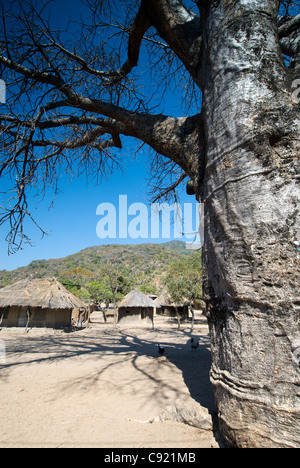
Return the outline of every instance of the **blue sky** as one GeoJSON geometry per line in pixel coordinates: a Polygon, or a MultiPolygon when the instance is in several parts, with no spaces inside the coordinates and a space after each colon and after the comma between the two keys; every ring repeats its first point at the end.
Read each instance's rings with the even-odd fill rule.
{"type": "MultiPolygon", "coordinates": [[[[24,244],[21,250],[12,255],[7,255],[7,244],[4,240],[8,228],[4,225],[0,229],[0,270],[9,270],[29,264],[33,260],[64,257],[90,246],[116,243],[165,242],[173,238],[171,228],[171,238],[150,239],[119,239],[98,239],[96,231],[97,224],[102,217],[96,215],[96,210],[99,204],[106,203],[113,203],[118,213],[119,201],[119,195],[128,195],[128,207],[133,203],[143,203],[150,208],[147,192],[146,178],[148,177],[147,168],[147,162],[142,154],[138,160],[128,160],[126,167],[127,174],[118,171],[113,174],[110,181],[103,181],[101,185],[97,186],[87,183],[84,177],[69,182],[67,175],[60,186],[62,192],[56,197],[53,208],[49,209],[52,198],[51,194],[44,200],[32,199],[30,205],[31,212],[42,228],[50,233],[42,238],[40,231],[28,220],[26,232],[33,242],[33,246],[24,244]]],[[[181,204],[194,202],[194,197],[188,197],[182,190],[180,200],[181,204]]],[[[128,220],[134,219],[136,216],[129,216],[128,220]]]]}
{"type": "MultiPolygon", "coordinates": [[[[52,193],[48,192],[44,200],[32,198],[30,202],[30,211],[40,225],[48,234],[42,238],[40,232],[32,222],[28,220],[26,224],[26,233],[33,242],[33,246],[23,244],[22,249],[12,255],[7,254],[7,244],[4,240],[8,230],[8,225],[0,226],[0,270],[11,270],[29,264],[32,260],[64,257],[90,246],[107,244],[124,243],[166,242],[173,239],[172,230],[170,239],[161,237],[155,240],[147,239],[118,239],[99,239],[96,232],[97,224],[101,218],[96,213],[98,205],[104,203],[113,203],[118,213],[119,201],[119,195],[128,195],[128,207],[133,203],[144,203],[150,209],[147,182],[149,175],[147,171],[148,160],[147,162],[148,152],[144,154],[140,152],[137,159],[128,155],[124,167],[125,172],[118,170],[108,180],[103,180],[99,186],[92,182],[88,184],[85,177],[75,178],[71,181],[68,175],[62,174],[61,181],[59,187],[61,191],[55,198],[53,207],[49,209],[52,199],[52,193]]],[[[185,203],[195,203],[194,197],[186,196],[184,186],[180,193],[180,202],[183,207],[185,203]]],[[[197,222],[194,215],[193,221],[195,228],[197,222]]],[[[129,216],[128,221],[132,220],[136,216],[129,216]]],[[[130,138],[127,142],[130,146],[130,138]]],[[[130,152],[126,147],[126,153],[130,152]]],[[[1,181],[1,187],[4,181],[1,181]]]]}
{"type": "MultiPolygon", "coordinates": [[[[23,244],[23,248],[13,255],[7,256],[8,245],[4,240],[10,228],[6,225],[0,227],[0,270],[5,269],[9,270],[29,264],[32,260],[63,257],[69,255],[87,247],[109,243],[129,243],[148,242],[144,239],[98,239],[96,232],[96,227],[100,217],[96,215],[97,206],[102,203],[112,203],[118,208],[119,195],[128,195],[128,204],[135,203],[150,203],[147,194],[148,189],[146,180],[149,176],[147,170],[149,154],[145,148],[145,153],[140,151],[137,158],[134,157],[134,150],[136,146],[132,139],[122,137],[124,148],[122,152],[123,156],[127,155],[124,167],[126,173],[117,170],[111,177],[109,181],[103,180],[101,184],[97,186],[92,182],[88,185],[85,176],[71,181],[66,174],[62,174],[59,187],[61,193],[56,197],[53,208],[49,209],[52,198],[51,192],[47,193],[45,199],[31,199],[29,208],[39,225],[49,233],[41,239],[41,232],[29,221],[25,225],[26,233],[32,240],[33,246],[23,244]]],[[[55,0],[50,6],[55,22],[55,26],[65,32],[69,18],[79,21],[81,13],[85,14],[87,10],[82,10],[81,0],[55,0]]],[[[182,95],[171,90],[165,97],[160,111],[173,116],[185,115],[182,104],[182,95]]],[[[181,194],[181,203],[196,203],[194,198],[186,195],[183,187],[181,194]]],[[[8,187],[7,180],[0,179],[0,192],[8,187]]],[[[164,242],[171,239],[160,238],[154,242],[164,242]]],[[[193,113],[197,110],[190,109],[189,113],[193,113]]],[[[73,24],[72,28],[77,28],[73,24]]],[[[137,70],[142,72],[142,68],[137,70]]]]}
{"type": "MultiPolygon", "coordinates": [[[[29,219],[25,225],[25,232],[33,242],[33,246],[23,244],[22,249],[12,255],[8,255],[8,246],[4,239],[9,229],[8,225],[0,226],[0,270],[11,270],[28,264],[33,260],[64,257],[87,247],[109,243],[135,243],[151,241],[151,239],[98,239],[96,232],[96,227],[100,217],[96,215],[97,206],[102,203],[112,203],[118,208],[119,195],[128,195],[128,206],[132,203],[142,203],[149,204],[147,181],[149,175],[147,171],[149,153],[147,149],[143,152],[139,150],[138,157],[133,156],[136,143],[133,139],[122,137],[124,149],[121,153],[126,162],[122,165],[126,173],[117,170],[111,177],[109,181],[103,180],[101,185],[96,186],[94,182],[88,184],[85,177],[75,178],[71,181],[68,175],[61,174],[59,188],[61,192],[55,199],[54,206],[49,209],[52,199],[52,192],[46,193],[45,199],[35,198],[30,199],[29,210],[39,224],[49,234],[41,238],[40,232],[29,219]]],[[[55,10],[55,26],[65,30],[69,17],[79,21],[80,13],[84,11],[79,0],[56,0],[51,7],[53,14],[55,10]]],[[[165,97],[161,111],[173,115],[185,115],[181,109],[181,95],[170,94],[165,97]]],[[[182,188],[180,202],[196,203],[194,197],[188,197],[182,188]]],[[[7,188],[7,179],[0,179],[0,192],[7,188]]],[[[156,242],[165,242],[172,239],[172,235],[170,239],[162,238],[154,240],[156,242]]]]}

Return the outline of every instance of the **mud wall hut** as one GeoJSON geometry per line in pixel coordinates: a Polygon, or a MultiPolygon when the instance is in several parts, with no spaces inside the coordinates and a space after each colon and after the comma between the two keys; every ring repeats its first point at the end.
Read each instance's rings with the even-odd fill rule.
{"type": "Polygon", "coordinates": [[[155,300],[156,306],[156,311],[157,315],[161,315],[169,317],[177,317],[177,313],[181,319],[184,318],[188,318],[189,312],[189,306],[187,302],[179,303],[173,303],[168,295],[161,295],[155,300]]]}
{"type": "Polygon", "coordinates": [[[125,325],[140,325],[148,327],[149,326],[153,327],[154,322],[153,319],[154,315],[154,311],[156,307],[156,303],[151,299],[140,291],[138,290],[133,290],[126,296],[123,299],[118,305],[118,323],[125,325]]]}
{"type": "Polygon", "coordinates": [[[72,314],[74,310],[85,310],[86,306],[83,302],[71,293],[60,283],[54,278],[45,278],[41,279],[25,279],[4,288],[0,289],[0,327],[38,327],[59,328],[70,327],[72,320],[72,314]]]}

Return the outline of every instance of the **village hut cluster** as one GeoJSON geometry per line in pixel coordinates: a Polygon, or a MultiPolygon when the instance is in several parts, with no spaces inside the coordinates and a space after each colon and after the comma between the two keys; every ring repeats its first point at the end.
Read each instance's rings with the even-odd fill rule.
{"type": "Polygon", "coordinates": [[[54,278],[45,278],[41,279],[27,279],[21,280],[14,284],[0,289],[0,327],[35,327],[58,328],[70,327],[72,321],[72,317],[79,316],[87,310],[87,306],[78,298],[71,293],[58,281],[54,278]]]}
{"type": "MultiPolygon", "coordinates": [[[[72,326],[82,326],[83,322],[88,323],[91,309],[90,305],[86,304],[70,292],[55,278],[44,278],[40,279],[25,279],[0,289],[0,327],[22,327],[26,329],[35,327],[52,328],[68,328],[72,326]]],[[[137,290],[132,290],[117,306],[117,322],[121,327],[141,326],[154,328],[155,315],[160,315],[183,318],[188,317],[188,304],[173,304],[167,296],[158,297],[154,296],[150,297],[137,290]]]]}

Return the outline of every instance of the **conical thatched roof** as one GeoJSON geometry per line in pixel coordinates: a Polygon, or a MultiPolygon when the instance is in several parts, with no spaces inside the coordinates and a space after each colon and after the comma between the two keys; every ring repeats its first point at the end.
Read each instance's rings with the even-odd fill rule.
{"type": "Polygon", "coordinates": [[[184,306],[189,304],[190,303],[186,300],[183,301],[179,303],[176,303],[172,301],[170,296],[167,294],[163,294],[161,295],[155,299],[156,305],[156,307],[163,306],[184,306]]]}
{"type": "Polygon", "coordinates": [[[155,301],[157,305],[158,308],[158,306],[167,305],[171,305],[172,303],[171,299],[169,298],[171,297],[166,294],[162,294],[156,298],[155,301]]]}
{"type": "Polygon", "coordinates": [[[65,309],[86,308],[86,305],[79,299],[71,293],[60,283],[54,278],[43,278],[41,279],[26,279],[19,281],[16,283],[0,289],[0,308],[12,306],[17,306],[40,307],[46,309],[65,309]]]}
{"type": "Polygon", "coordinates": [[[119,309],[121,307],[136,307],[140,308],[141,307],[146,308],[150,307],[153,308],[157,307],[157,304],[151,299],[140,291],[138,290],[133,290],[123,298],[123,299],[118,305],[119,309]]]}

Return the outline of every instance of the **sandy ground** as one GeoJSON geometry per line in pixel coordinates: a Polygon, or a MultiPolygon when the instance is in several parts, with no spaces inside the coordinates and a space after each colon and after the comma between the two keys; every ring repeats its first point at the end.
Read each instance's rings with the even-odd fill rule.
{"type": "Polygon", "coordinates": [[[155,330],[138,328],[113,330],[111,324],[97,323],[97,315],[91,316],[94,321],[89,328],[70,333],[60,331],[31,329],[26,335],[22,329],[3,329],[0,333],[0,342],[6,350],[4,365],[0,366],[0,447],[61,447],[148,448],[209,448],[218,446],[211,431],[204,431],[176,421],[154,422],[144,422],[157,416],[160,412],[180,398],[187,406],[195,401],[212,412],[214,408],[212,389],[209,380],[210,358],[208,330],[205,319],[199,315],[192,335],[200,340],[200,345],[196,352],[190,349],[190,324],[186,323],[178,331],[176,323],[160,318],[156,319],[155,330]],[[165,356],[158,358],[157,343],[164,344],[166,351],[165,356]]]}

